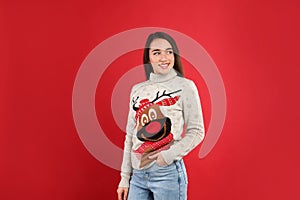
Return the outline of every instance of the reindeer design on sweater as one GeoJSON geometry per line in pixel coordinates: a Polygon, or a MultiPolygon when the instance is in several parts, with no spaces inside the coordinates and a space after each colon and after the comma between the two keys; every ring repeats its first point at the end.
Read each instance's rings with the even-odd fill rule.
{"type": "Polygon", "coordinates": [[[139,105],[140,106],[136,107],[137,101],[138,103],[139,96],[135,99],[133,99],[133,108],[136,112],[135,118],[137,122],[137,138],[143,142],[134,152],[140,155],[141,162],[140,167],[143,167],[154,160],[148,159],[148,157],[158,152],[169,148],[173,141],[173,135],[171,132],[171,127],[172,123],[169,117],[164,116],[160,109],[160,106],[170,106],[175,104],[181,96],[176,96],[172,97],[172,95],[181,91],[181,89],[173,92],[167,93],[165,89],[160,96],[160,91],[157,92],[155,99],[151,101],[148,99],[143,99],[139,101],[139,105]],[[157,101],[164,97],[169,97],[164,99],[157,101]]]}

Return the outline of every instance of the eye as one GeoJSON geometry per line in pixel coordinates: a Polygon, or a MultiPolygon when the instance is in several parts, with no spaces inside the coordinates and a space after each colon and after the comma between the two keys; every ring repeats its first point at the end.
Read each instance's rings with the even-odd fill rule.
{"type": "Polygon", "coordinates": [[[145,114],[143,114],[141,118],[141,122],[142,126],[143,126],[149,122],[149,119],[147,115],[145,114]]]}
{"type": "Polygon", "coordinates": [[[172,50],[168,50],[167,53],[168,54],[173,54],[173,51],[172,50]]]}
{"type": "Polygon", "coordinates": [[[154,120],[157,119],[157,114],[155,110],[156,109],[151,108],[150,110],[149,108],[148,115],[150,119],[150,120],[154,120]]]}
{"type": "Polygon", "coordinates": [[[161,54],[160,53],[159,51],[155,51],[154,53],[153,51],[153,55],[157,56],[161,54]]]}

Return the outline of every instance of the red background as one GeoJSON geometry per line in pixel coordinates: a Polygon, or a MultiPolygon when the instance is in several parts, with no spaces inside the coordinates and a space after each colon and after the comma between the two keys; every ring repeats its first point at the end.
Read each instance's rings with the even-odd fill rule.
{"type": "MultiPolygon", "coordinates": [[[[211,153],[200,161],[197,156],[199,147],[185,158],[189,175],[189,199],[223,200],[258,199],[300,199],[299,186],[300,173],[299,116],[299,96],[298,81],[300,64],[299,59],[299,4],[296,0],[276,1],[217,0],[205,1],[109,1],[105,3],[100,1],[7,1],[1,0],[0,5],[0,64],[1,68],[0,131],[0,199],[62,199],[66,200],[97,199],[116,199],[116,188],[119,181],[119,172],[104,165],[89,154],[78,137],[72,117],[72,91],[76,74],[83,60],[94,47],[109,37],[123,31],[138,27],[157,26],[176,30],[185,34],[198,41],[209,53],[217,65],[223,78],[227,95],[227,114],[224,129],[218,142],[211,153]]],[[[208,96],[205,87],[202,92],[206,119],[210,117],[208,96]]],[[[121,145],[123,138],[110,136],[115,143],[121,145]]],[[[135,64],[131,59],[124,57],[122,63],[135,64]]],[[[192,74],[192,68],[186,68],[187,76],[192,74]]]]}

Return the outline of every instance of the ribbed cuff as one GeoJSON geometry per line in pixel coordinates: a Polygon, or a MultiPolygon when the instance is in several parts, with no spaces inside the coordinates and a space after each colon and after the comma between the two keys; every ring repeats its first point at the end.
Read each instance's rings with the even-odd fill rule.
{"type": "Polygon", "coordinates": [[[129,179],[124,178],[122,177],[120,182],[118,186],[119,187],[125,187],[129,188],[129,179]]]}

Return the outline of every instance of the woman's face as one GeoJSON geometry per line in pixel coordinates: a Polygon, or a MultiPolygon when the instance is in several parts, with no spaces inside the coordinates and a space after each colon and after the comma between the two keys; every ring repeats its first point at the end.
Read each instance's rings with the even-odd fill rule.
{"type": "Polygon", "coordinates": [[[153,68],[154,73],[159,74],[167,74],[173,68],[174,64],[174,59],[175,61],[173,50],[171,45],[167,40],[158,38],[156,39],[155,39],[150,43],[149,58],[151,64],[153,68]]]}

